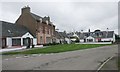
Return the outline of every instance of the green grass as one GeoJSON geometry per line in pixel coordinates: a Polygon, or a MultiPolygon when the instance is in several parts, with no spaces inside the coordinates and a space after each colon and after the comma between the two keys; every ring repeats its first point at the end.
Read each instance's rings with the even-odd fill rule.
{"type": "Polygon", "coordinates": [[[33,49],[20,52],[11,52],[1,53],[4,55],[8,55],[21,54],[34,54],[47,53],[56,53],[70,51],[79,50],[84,49],[93,48],[102,46],[111,45],[109,44],[104,44],[106,45],[102,44],[63,44],[59,45],[56,45],[45,48],[33,48],[33,49]]]}

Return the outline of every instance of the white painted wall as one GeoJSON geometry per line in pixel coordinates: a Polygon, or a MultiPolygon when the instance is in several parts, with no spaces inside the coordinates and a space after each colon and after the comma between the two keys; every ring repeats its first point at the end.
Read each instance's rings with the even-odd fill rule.
{"type": "Polygon", "coordinates": [[[21,38],[21,46],[23,46],[23,38],[21,38]]]}
{"type": "Polygon", "coordinates": [[[56,43],[60,43],[60,39],[57,39],[56,37],[56,43]]]}
{"type": "Polygon", "coordinates": [[[114,32],[113,38],[113,42],[117,41],[115,39],[115,34],[114,32]]]}
{"type": "Polygon", "coordinates": [[[66,40],[69,45],[71,42],[72,41],[68,38],[65,38],[65,42],[66,40]]]}
{"type": "Polygon", "coordinates": [[[28,32],[24,34],[21,38],[25,38],[29,37],[30,38],[35,38],[28,32]]]}
{"type": "Polygon", "coordinates": [[[80,42],[84,42],[84,39],[80,39],[80,42]]]}
{"type": "Polygon", "coordinates": [[[86,40],[87,42],[87,39],[93,39],[93,42],[95,42],[95,39],[91,36],[87,37],[86,40]]]}
{"type": "Polygon", "coordinates": [[[37,39],[35,38],[33,38],[33,44],[36,45],[37,45],[37,39]]]}
{"type": "Polygon", "coordinates": [[[12,38],[8,37],[7,36],[6,41],[8,43],[6,43],[8,47],[11,47],[12,45],[12,38]]]}
{"type": "Polygon", "coordinates": [[[73,38],[72,37],[71,41],[75,41],[77,39],[73,38]]]}
{"type": "Polygon", "coordinates": [[[33,38],[33,44],[36,45],[37,45],[37,39],[32,36],[28,31],[27,33],[22,36],[21,38],[22,40],[21,41],[21,45],[23,45],[23,38],[28,38],[26,37],[33,38]]]}
{"type": "Polygon", "coordinates": [[[111,41],[109,40],[113,41],[113,38],[102,38],[101,41],[111,41]]]}

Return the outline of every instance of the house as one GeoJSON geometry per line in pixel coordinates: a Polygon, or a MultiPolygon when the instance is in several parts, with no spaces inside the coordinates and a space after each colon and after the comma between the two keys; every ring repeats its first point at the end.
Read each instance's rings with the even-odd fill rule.
{"type": "Polygon", "coordinates": [[[21,14],[17,20],[16,19],[16,24],[25,26],[31,33],[33,35],[37,38],[37,45],[42,44],[53,43],[55,39],[54,40],[55,36],[55,26],[51,21],[49,15],[48,17],[44,16],[46,17],[42,17],[31,12],[31,10],[29,6],[26,6],[21,9],[21,14]]]}
{"type": "Polygon", "coordinates": [[[115,42],[115,35],[114,31],[104,31],[96,30],[93,32],[85,32],[81,33],[78,35],[80,39],[80,42],[115,42]]]}
{"type": "Polygon", "coordinates": [[[36,45],[37,43],[36,37],[30,32],[29,31],[27,28],[21,25],[16,24],[3,21],[0,21],[0,23],[2,27],[2,39],[1,37],[2,41],[2,48],[4,48],[14,46],[26,46],[28,43],[29,40],[30,44],[31,45],[36,45]]]}
{"type": "Polygon", "coordinates": [[[70,44],[71,42],[71,41],[65,32],[59,32],[55,31],[55,35],[56,43],[60,43],[64,44],[65,43],[70,44]]]}
{"type": "Polygon", "coordinates": [[[74,42],[78,42],[79,40],[79,33],[77,32],[71,32],[73,33],[69,33],[67,34],[71,41],[74,42]]]}

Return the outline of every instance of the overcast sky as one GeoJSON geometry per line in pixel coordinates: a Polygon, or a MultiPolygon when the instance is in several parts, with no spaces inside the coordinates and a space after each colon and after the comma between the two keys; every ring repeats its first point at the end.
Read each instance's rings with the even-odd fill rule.
{"type": "Polygon", "coordinates": [[[116,2],[4,2],[0,4],[0,5],[2,8],[0,10],[0,20],[6,21],[14,23],[17,20],[21,13],[21,8],[27,5],[29,5],[31,9],[31,12],[43,17],[46,16],[50,16],[51,20],[54,24],[59,30],[59,31],[63,31],[66,30],[67,32],[74,31],[79,31],[84,30],[82,31],[87,32],[89,28],[92,32],[93,31],[97,29],[103,30],[101,31],[107,30],[108,27],[110,31],[111,30],[114,30],[116,34],[117,32],[118,34],[118,3],[116,2]]]}

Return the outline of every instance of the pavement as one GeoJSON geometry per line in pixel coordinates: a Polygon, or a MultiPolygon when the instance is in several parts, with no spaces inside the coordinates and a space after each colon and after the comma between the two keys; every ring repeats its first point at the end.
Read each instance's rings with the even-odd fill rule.
{"type": "Polygon", "coordinates": [[[118,57],[116,56],[114,57],[107,62],[101,69],[102,70],[118,70],[118,69],[117,62],[118,64],[117,60],[118,62],[118,57]]]}
{"type": "Polygon", "coordinates": [[[10,48],[0,49],[0,53],[5,52],[7,52],[19,50],[26,49],[26,47],[19,47],[17,48],[10,48]]]}
{"type": "Polygon", "coordinates": [[[118,52],[118,45],[111,45],[109,46],[99,47],[97,48],[81,50],[67,52],[52,54],[42,54],[26,55],[27,56],[21,55],[8,56],[4,55],[2,57],[2,69],[5,70],[97,70],[101,64],[102,63],[108,58],[112,56],[116,56],[118,52]]]}
{"type": "MultiPolygon", "coordinates": [[[[0,49],[0,53],[4,52],[17,51],[26,49],[26,46],[22,46],[24,47],[15,47],[17,48],[12,47],[8,48],[0,49]]],[[[42,48],[44,46],[42,45],[37,45],[34,47],[38,47],[42,48]]]]}

